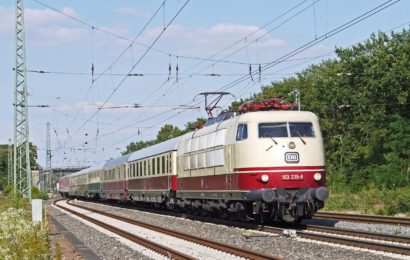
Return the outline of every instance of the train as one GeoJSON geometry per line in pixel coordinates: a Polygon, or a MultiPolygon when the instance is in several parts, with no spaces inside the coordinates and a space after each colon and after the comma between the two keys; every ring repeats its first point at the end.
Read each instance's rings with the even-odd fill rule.
{"type": "Polygon", "coordinates": [[[58,181],[58,189],[62,196],[104,200],[113,200],[126,203],[142,203],[195,214],[216,216],[244,221],[266,221],[297,222],[312,217],[316,211],[323,207],[329,193],[326,187],[326,174],[323,141],[318,118],[313,112],[289,110],[287,105],[279,109],[274,101],[275,109],[262,109],[258,106],[241,105],[241,112],[229,112],[211,119],[202,127],[178,137],[171,139],[63,177],[58,181]]]}

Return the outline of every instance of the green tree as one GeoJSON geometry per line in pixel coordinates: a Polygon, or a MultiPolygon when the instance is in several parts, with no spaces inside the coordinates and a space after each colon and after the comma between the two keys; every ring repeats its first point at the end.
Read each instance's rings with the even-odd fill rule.
{"type": "Polygon", "coordinates": [[[275,97],[282,97],[289,101],[293,101],[290,94],[295,87],[301,91],[302,109],[312,111],[319,116],[324,138],[329,181],[332,186],[332,181],[341,182],[336,185],[346,185],[355,191],[372,183],[380,187],[387,187],[409,185],[408,131],[410,114],[410,30],[404,30],[390,35],[384,33],[372,34],[368,40],[348,48],[336,48],[337,58],[323,61],[319,64],[310,66],[293,77],[278,81],[264,87],[261,92],[254,95],[251,100],[257,100],[275,97]]]}
{"type": "Polygon", "coordinates": [[[166,124],[161,128],[157,134],[157,137],[156,142],[159,143],[179,136],[182,134],[182,131],[177,127],[170,124],[166,124]]]}
{"type": "Polygon", "coordinates": [[[192,131],[199,128],[203,127],[207,121],[205,118],[199,117],[201,118],[197,118],[196,121],[189,122],[185,124],[185,129],[181,132],[184,134],[192,131]]]}
{"type": "Polygon", "coordinates": [[[122,155],[125,155],[132,152],[137,151],[139,150],[155,144],[156,142],[156,140],[150,140],[148,141],[144,141],[132,142],[126,147],[126,151],[122,152],[122,155]]]}
{"type": "MultiPolygon", "coordinates": [[[[8,145],[0,145],[0,190],[3,190],[7,184],[8,172],[8,145]]],[[[30,159],[31,169],[35,170],[40,168],[39,167],[39,166],[36,160],[37,160],[37,148],[34,144],[30,143],[30,159]]]]}

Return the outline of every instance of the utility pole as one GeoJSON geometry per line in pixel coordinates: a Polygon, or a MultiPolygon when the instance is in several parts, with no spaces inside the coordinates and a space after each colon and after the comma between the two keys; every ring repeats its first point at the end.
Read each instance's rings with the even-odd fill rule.
{"type": "Polygon", "coordinates": [[[12,182],[13,176],[13,149],[11,143],[11,139],[9,139],[8,152],[8,178],[7,183],[9,186],[12,182]]]}
{"type": "Polygon", "coordinates": [[[51,123],[47,122],[46,143],[46,169],[48,173],[47,184],[48,187],[45,190],[47,191],[51,189],[52,185],[52,176],[51,157],[52,157],[51,152],[50,132],[50,124],[51,123]]]}
{"type": "Polygon", "coordinates": [[[26,72],[26,59],[25,40],[24,17],[24,5],[23,0],[16,0],[16,25],[15,29],[16,35],[15,76],[14,101],[14,142],[13,165],[13,182],[15,189],[19,189],[19,191],[31,201],[31,174],[30,159],[29,136],[28,111],[26,72]]]}

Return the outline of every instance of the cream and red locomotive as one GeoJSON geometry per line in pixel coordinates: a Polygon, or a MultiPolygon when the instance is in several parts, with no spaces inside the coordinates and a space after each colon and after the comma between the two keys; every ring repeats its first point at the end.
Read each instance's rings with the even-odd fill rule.
{"type": "Polygon", "coordinates": [[[325,164],[323,142],[317,116],[310,112],[285,110],[257,111],[249,112],[249,107],[243,106],[240,114],[226,113],[209,121],[204,127],[183,135],[107,162],[103,165],[92,167],[62,178],[59,187],[63,195],[137,202],[153,203],[172,209],[177,209],[198,214],[207,214],[246,220],[274,220],[292,222],[311,217],[317,210],[323,207],[329,193],[325,185],[325,164]]]}

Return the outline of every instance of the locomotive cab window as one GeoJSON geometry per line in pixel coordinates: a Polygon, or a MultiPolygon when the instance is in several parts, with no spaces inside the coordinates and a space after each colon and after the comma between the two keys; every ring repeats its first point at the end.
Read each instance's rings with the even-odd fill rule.
{"type": "Polygon", "coordinates": [[[243,140],[247,139],[248,135],[247,124],[239,124],[238,126],[236,138],[237,141],[243,140]]]}
{"type": "Polygon", "coordinates": [[[276,122],[274,123],[260,123],[258,127],[259,133],[259,138],[263,138],[280,137],[288,137],[287,127],[287,123],[285,122],[276,122]]]}
{"type": "Polygon", "coordinates": [[[315,137],[315,133],[314,132],[312,123],[308,122],[289,122],[289,127],[290,133],[292,137],[315,137]]]}

